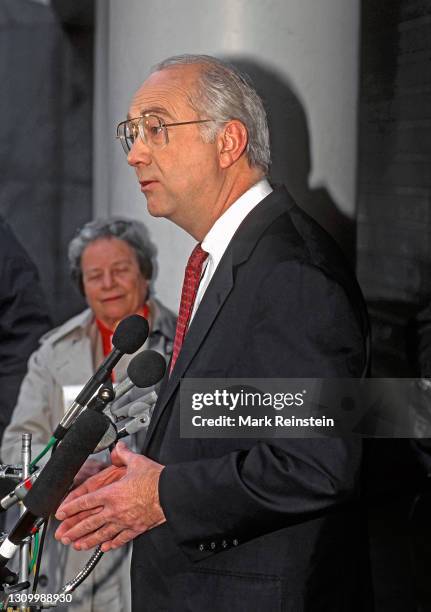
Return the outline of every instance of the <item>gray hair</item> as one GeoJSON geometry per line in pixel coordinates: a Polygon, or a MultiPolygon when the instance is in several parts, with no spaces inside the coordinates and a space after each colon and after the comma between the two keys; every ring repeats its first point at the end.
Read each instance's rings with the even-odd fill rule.
{"type": "Polygon", "coordinates": [[[138,221],[119,217],[113,217],[105,219],[97,219],[89,222],[79,229],[69,245],[68,252],[69,267],[72,280],[76,283],[80,291],[84,296],[84,291],[81,266],[81,258],[86,247],[93,242],[102,238],[116,238],[125,242],[131,247],[136,255],[141,274],[144,278],[149,280],[153,277],[153,273],[156,263],[155,259],[157,251],[149,236],[149,232],[144,224],[138,221]]]}
{"type": "Polygon", "coordinates": [[[230,64],[217,58],[206,55],[194,55],[186,54],[172,56],[159,63],[152,68],[152,72],[160,71],[173,66],[195,64],[202,65],[202,70],[198,79],[195,91],[189,93],[189,102],[200,118],[214,119],[216,124],[204,124],[200,126],[202,136],[206,142],[213,142],[222,124],[231,119],[236,119],[242,122],[248,131],[248,142],[246,150],[246,156],[251,167],[257,166],[267,175],[271,163],[270,154],[269,132],[266,113],[263,103],[250,81],[249,77],[230,64]]]}

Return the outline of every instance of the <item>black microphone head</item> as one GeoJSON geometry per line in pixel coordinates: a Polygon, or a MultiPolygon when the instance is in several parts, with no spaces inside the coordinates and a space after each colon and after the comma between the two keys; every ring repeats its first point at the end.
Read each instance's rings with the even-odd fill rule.
{"type": "Polygon", "coordinates": [[[79,469],[95,448],[112,424],[107,416],[92,410],[88,409],[83,411],[67,432],[62,442],[42,470],[39,476],[25,497],[25,505],[29,512],[36,516],[46,518],[56,511],[79,469]]]}
{"type": "Polygon", "coordinates": [[[141,347],[147,338],[149,333],[149,326],[147,320],[143,317],[137,314],[133,314],[120,321],[112,337],[112,343],[114,347],[124,354],[133,354],[141,347]]]}
{"type": "Polygon", "coordinates": [[[127,369],[128,376],[135,386],[141,388],[145,388],[153,385],[160,381],[164,374],[166,369],[166,362],[163,356],[155,350],[146,350],[137,354],[130,362],[127,369]]]}

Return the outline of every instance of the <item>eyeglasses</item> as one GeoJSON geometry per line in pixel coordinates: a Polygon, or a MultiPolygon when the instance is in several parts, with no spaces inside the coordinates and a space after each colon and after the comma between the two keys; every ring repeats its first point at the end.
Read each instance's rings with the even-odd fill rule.
{"type": "Polygon", "coordinates": [[[117,133],[116,138],[120,140],[124,151],[127,156],[136,140],[139,136],[144,143],[151,147],[158,148],[164,148],[169,142],[168,127],[204,123],[214,121],[213,119],[188,121],[166,124],[160,117],[150,114],[145,114],[137,118],[133,118],[122,122],[117,126],[117,133]]]}

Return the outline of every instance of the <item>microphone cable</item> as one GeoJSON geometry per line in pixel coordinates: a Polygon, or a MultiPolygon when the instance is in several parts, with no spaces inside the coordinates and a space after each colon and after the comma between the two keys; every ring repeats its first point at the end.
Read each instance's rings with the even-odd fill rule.
{"type": "Polygon", "coordinates": [[[39,580],[39,576],[41,563],[43,551],[47,530],[49,521],[49,519],[45,519],[43,523],[41,528],[42,532],[40,536],[40,540],[37,552],[37,557],[34,565],[35,571],[32,588],[32,594],[34,595],[37,590],[39,580]]]}
{"type": "Polygon", "coordinates": [[[105,553],[101,550],[101,545],[98,545],[90,558],[86,563],[82,569],[76,574],[76,576],[65,584],[63,586],[58,593],[58,595],[67,594],[72,593],[88,576],[94,569],[105,553]]]}
{"type": "Polygon", "coordinates": [[[37,464],[40,459],[51,449],[55,446],[58,441],[54,436],[52,436],[43,450],[39,453],[35,459],[31,461],[30,466],[30,472],[33,473],[37,468],[37,464]]]}

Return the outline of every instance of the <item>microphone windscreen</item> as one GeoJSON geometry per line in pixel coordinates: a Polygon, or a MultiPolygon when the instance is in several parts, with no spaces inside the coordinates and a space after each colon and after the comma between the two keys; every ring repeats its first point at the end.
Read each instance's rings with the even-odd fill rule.
{"type": "Polygon", "coordinates": [[[118,432],[115,424],[111,421],[110,425],[96,447],[93,452],[97,453],[108,448],[117,441],[118,432]]]}
{"type": "Polygon", "coordinates": [[[127,369],[128,376],[135,386],[141,388],[145,388],[153,385],[160,381],[164,374],[166,369],[166,362],[163,356],[155,350],[145,350],[135,356],[130,362],[127,369]]]}
{"type": "Polygon", "coordinates": [[[60,503],[72,484],[75,476],[87,458],[91,455],[111,424],[110,419],[103,414],[92,410],[85,410],[67,432],[63,440],[54,453],[25,497],[25,506],[34,516],[47,518],[56,511],[60,503]]]}
{"type": "Polygon", "coordinates": [[[113,335],[112,340],[113,346],[124,354],[133,354],[141,347],[147,338],[149,333],[149,326],[147,320],[143,317],[134,313],[122,320],[118,325],[113,335]]]}

